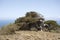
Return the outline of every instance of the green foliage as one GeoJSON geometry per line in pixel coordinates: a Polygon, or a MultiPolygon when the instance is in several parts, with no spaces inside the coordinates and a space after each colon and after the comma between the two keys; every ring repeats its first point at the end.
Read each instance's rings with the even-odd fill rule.
{"type": "Polygon", "coordinates": [[[49,24],[53,27],[57,27],[58,25],[56,21],[52,20],[45,21],[46,24],[49,24]]]}
{"type": "MultiPolygon", "coordinates": [[[[21,28],[24,28],[24,27],[29,29],[29,24],[32,24],[30,27],[33,27],[32,25],[35,25],[35,26],[38,25],[37,21],[44,20],[44,18],[36,12],[33,12],[33,11],[29,12],[26,13],[25,17],[20,17],[17,20],[15,20],[15,24],[21,25],[22,24],[21,28]],[[23,26],[24,24],[25,26],[23,26]],[[36,24],[36,25],[35,24],[36,24]]],[[[39,27],[39,26],[38,27],[39,27]]]]}
{"type": "Polygon", "coordinates": [[[37,12],[30,11],[32,12],[27,12],[26,15],[26,17],[30,17],[35,18],[36,17],[40,17],[37,13],[37,12]]]}
{"type": "Polygon", "coordinates": [[[60,30],[59,26],[56,21],[52,20],[47,20],[49,21],[45,21],[45,23],[50,25],[48,29],[49,29],[50,32],[59,32],[59,28],[60,30]]]}
{"type": "Polygon", "coordinates": [[[16,21],[15,19],[15,23],[27,22],[35,22],[40,20],[41,19],[45,20],[44,19],[43,17],[39,17],[42,15],[38,16],[40,15],[36,12],[27,12],[25,17],[19,17],[16,21]]]}
{"type": "Polygon", "coordinates": [[[56,21],[52,20],[47,20],[49,21],[45,21],[45,23],[53,25],[56,25],[54,26],[58,25],[56,21]]]}

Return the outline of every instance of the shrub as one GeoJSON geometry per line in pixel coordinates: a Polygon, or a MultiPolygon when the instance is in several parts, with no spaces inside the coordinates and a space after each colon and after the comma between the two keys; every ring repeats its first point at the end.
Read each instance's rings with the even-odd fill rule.
{"type": "Polygon", "coordinates": [[[36,17],[40,17],[39,13],[38,15],[37,12],[31,11],[32,12],[27,12],[26,15],[26,17],[30,17],[35,18],[36,17]]]}
{"type": "Polygon", "coordinates": [[[21,25],[20,29],[26,30],[25,29],[30,29],[31,26],[31,29],[35,29],[36,28],[36,29],[39,28],[39,23],[40,23],[40,20],[44,20],[44,18],[36,12],[33,12],[33,11],[29,12],[26,13],[25,17],[20,17],[19,18],[15,20],[15,24],[17,24],[19,26],[21,25]],[[35,28],[33,28],[33,25],[35,28]],[[30,23],[31,25],[29,25],[30,23]],[[37,24],[35,25],[35,24],[37,24]],[[38,27],[36,28],[36,27],[38,27]],[[37,25],[37,26],[36,25],[37,25]]]}
{"type": "Polygon", "coordinates": [[[1,34],[11,34],[15,33],[16,29],[17,31],[19,27],[15,24],[10,24],[8,25],[7,25],[1,28],[0,33],[1,34]]]}
{"type": "Polygon", "coordinates": [[[44,23],[49,25],[49,28],[48,28],[50,32],[60,32],[59,30],[60,30],[59,26],[56,21],[52,20],[47,20],[49,21],[44,21],[46,22],[44,23]]]}

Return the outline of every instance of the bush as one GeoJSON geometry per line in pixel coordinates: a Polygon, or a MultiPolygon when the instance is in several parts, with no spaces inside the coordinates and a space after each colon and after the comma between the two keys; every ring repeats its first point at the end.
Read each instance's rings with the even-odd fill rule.
{"type": "Polygon", "coordinates": [[[36,17],[40,17],[39,13],[38,15],[37,12],[31,11],[32,12],[27,12],[26,15],[26,17],[30,17],[35,18],[36,17]]]}
{"type": "Polygon", "coordinates": [[[15,24],[17,24],[19,26],[21,25],[20,29],[23,29],[23,30],[28,29],[29,30],[31,28],[31,29],[35,29],[35,28],[37,29],[38,28],[39,28],[40,25],[39,25],[39,22],[41,25],[40,20],[44,20],[44,18],[36,12],[33,12],[31,11],[31,12],[28,12],[26,13],[25,17],[20,17],[18,19],[15,20],[15,24]],[[33,25],[35,28],[33,28],[33,25]],[[30,23],[31,25],[29,25],[30,23]],[[35,24],[37,24],[35,25],[35,24]],[[38,27],[36,28],[36,27],[38,27]],[[37,26],[36,26],[37,25],[37,26]]]}
{"type": "Polygon", "coordinates": [[[16,29],[17,31],[19,27],[15,24],[10,24],[8,25],[7,25],[1,28],[0,33],[1,34],[11,34],[15,33],[16,29]]]}
{"type": "Polygon", "coordinates": [[[52,20],[47,20],[49,21],[44,21],[46,22],[44,23],[49,25],[49,28],[48,28],[50,32],[60,32],[60,28],[56,21],[52,20]]]}

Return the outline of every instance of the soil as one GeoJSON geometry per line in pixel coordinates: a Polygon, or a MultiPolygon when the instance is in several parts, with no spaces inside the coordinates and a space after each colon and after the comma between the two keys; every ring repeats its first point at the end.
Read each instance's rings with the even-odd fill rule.
{"type": "Polygon", "coordinates": [[[37,31],[16,31],[15,34],[9,35],[0,35],[0,40],[60,40],[60,33],[53,33],[49,32],[37,31]]]}

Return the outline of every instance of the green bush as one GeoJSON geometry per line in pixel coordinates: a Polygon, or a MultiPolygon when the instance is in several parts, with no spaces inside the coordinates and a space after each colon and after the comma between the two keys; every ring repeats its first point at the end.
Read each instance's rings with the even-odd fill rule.
{"type": "Polygon", "coordinates": [[[35,28],[33,28],[33,26],[39,28],[39,23],[38,23],[38,20],[40,22],[40,20],[44,20],[44,18],[36,12],[33,12],[31,11],[31,12],[28,12],[26,13],[25,17],[20,17],[15,20],[15,24],[17,24],[19,26],[21,25],[20,29],[26,30],[25,29],[30,29],[30,27],[32,27],[32,29],[35,29],[35,28]],[[32,24],[29,26],[29,24],[32,24]],[[37,24],[35,25],[35,24],[37,24]],[[24,25],[26,25],[24,26],[24,25]],[[37,26],[36,25],[37,25],[37,26]]]}
{"type": "Polygon", "coordinates": [[[40,17],[39,13],[38,15],[37,12],[31,11],[32,12],[27,12],[26,15],[26,17],[30,17],[35,18],[36,17],[40,17]]]}
{"type": "Polygon", "coordinates": [[[45,21],[45,24],[49,24],[49,28],[48,28],[50,32],[59,32],[60,27],[59,26],[56,21],[52,20],[49,20],[45,21]]]}

